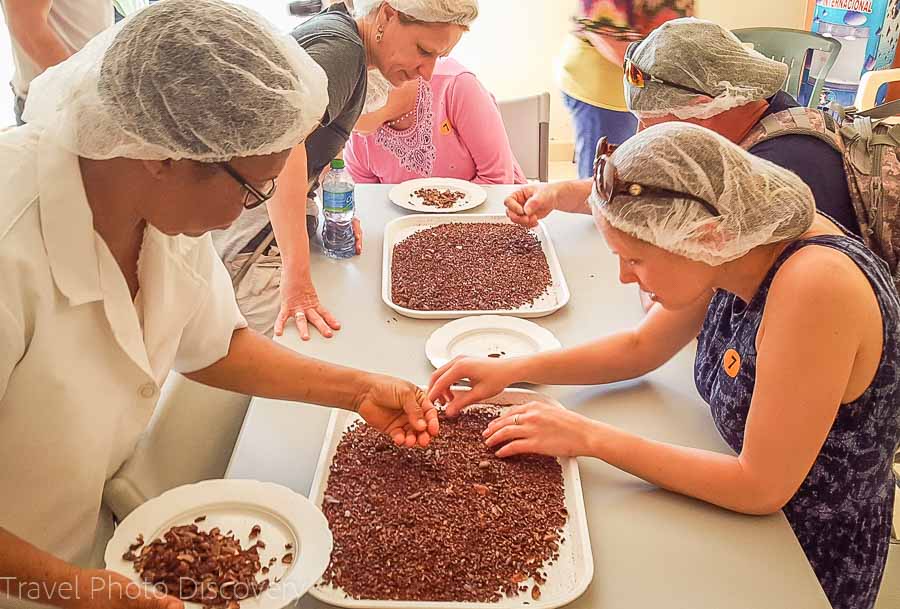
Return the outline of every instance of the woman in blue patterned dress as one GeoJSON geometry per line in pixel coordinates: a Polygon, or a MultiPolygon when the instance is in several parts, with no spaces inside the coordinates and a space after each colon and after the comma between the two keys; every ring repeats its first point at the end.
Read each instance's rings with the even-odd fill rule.
{"type": "Polygon", "coordinates": [[[900,302],[884,262],[816,210],[810,190],[795,174],[748,153],[708,129],[684,123],[669,123],[644,130],[610,155],[601,140],[590,199],[597,227],[619,260],[621,282],[637,284],[656,302],[640,326],[573,348],[508,360],[464,358],[450,362],[433,375],[430,398],[445,402],[450,415],[517,382],[560,384],[600,384],[638,377],[662,365],[699,335],[694,378],[720,433],[736,453],[732,456],[648,440],[566,410],[537,404],[514,407],[487,428],[485,441],[502,457],[523,453],[596,457],[659,486],[742,513],[767,514],[783,510],[834,609],[872,609],[886,562],[895,487],[891,463],[900,443],[900,302]],[[454,395],[450,386],[464,377],[471,379],[473,391],[454,395]]]}

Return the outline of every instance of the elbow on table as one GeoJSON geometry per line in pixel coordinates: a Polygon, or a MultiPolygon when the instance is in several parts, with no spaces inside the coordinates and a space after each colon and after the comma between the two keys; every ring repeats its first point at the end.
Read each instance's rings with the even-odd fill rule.
{"type": "Polygon", "coordinates": [[[748,493],[748,497],[737,507],[736,511],[747,515],[760,516],[766,516],[779,513],[790,500],[794,494],[785,492],[780,489],[771,488],[765,489],[754,490],[748,493]]]}
{"type": "Polygon", "coordinates": [[[779,502],[754,502],[737,511],[739,511],[744,514],[754,516],[767,516],[778,513],[782,510],[786,502],[779,502]]]}

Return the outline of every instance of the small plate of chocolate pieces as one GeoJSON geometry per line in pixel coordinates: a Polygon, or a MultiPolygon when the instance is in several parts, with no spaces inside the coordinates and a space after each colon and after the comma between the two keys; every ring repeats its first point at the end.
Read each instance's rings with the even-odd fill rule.
{"type": "Polygon", "coordinates": [[[484,203],[487,197],[486,191],[478,185],[462,180],[450,178],[422,178],[408,181],[395,186],[389,193],[390,200],[397,205],[411,211],[429,213],[447,213],[471,209],[484,203]]]}
{"type": "Polygon", "coordinates": [[[333,538],[324,514],[308,499],[283,486],[251,480],[209,480],[173,489],[139,506],[120,523],[105,551],[105,567],[186,602],[186,606],[207,609],[280,609],[305,594],[327,568],[333,544],[333,538]]]}

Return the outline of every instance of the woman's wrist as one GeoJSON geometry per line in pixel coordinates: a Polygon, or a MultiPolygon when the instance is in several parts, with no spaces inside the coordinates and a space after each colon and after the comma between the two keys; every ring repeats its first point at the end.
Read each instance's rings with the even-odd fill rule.
{"type": "Polygon", "coordinates": [[[515,383],[526,382],[536,384],[538,383],[534,379],[534,364],[535,356],[532,355],[528,356],[522,356],[510,359],[504,362],[507,367],[506,377],[507,385],[515,383]]]}
{"type": "Polygon", "coordinates": [[[605,461],[607,461],[609,456],[606,449],[609,445],[609,432],[611,428],[607,425],[598,421],[586,419],[586,423],[581,429],[582,438],[579,444],[582,448],[578,451],[580,456],[590,457],[605,461]]]}
{"type": "Polygon", "coordinates": [[[588,200],[590,196],[592,188],[592,180],[576,180],[566,183],[567,189],[565,195],[567,203],[567,210],[573,212],[580,212],[591,211],[588,200]]]}

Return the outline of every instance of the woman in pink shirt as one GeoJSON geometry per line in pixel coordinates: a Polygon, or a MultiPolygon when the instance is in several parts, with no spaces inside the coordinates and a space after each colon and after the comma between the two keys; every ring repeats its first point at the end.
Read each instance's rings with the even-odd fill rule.
{"type": "Polygon", "coordinates": [[[447,58],[438,62],[430,82],[420,78],[393,90],[385,107],[361,117],[344,150],[344,160],[356,183],[399,183],[412,179],[427,177],[450,177],[486,184],[523,184],[527,181],[511,150],[498,107],[493,97],[470,71],[455,60],[447,58]]]}

